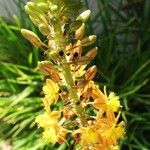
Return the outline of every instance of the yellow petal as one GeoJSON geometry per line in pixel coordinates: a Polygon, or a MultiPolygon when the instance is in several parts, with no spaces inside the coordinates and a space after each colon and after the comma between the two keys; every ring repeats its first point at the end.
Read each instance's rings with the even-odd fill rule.
{"type": "Polygon", "coordinates": [[[56,132],[54,128],[50,128],[50,129],[44,131],[43,134],[43,139],[53,144],[55,144],[57,141],[57,137],[56,132]]]}
{"type": "Polygon", "coordinates": [[[112,112],[117,112],[119,108],[120,107],[121,107],[119,99],[118,95],[117,97],[113,92],[111,92],[108,98],[107,105],[107,107],[108,109],[114,111],[112,112]]]}
{"type": "Polygon", "coordinates": [[[58,94],[59,88],[58,84],[53,81],[49,79],[46,80],[46,84],[43,88],[43,91],[45,95],[45,98],[43,99],[47,99],[46,100],[49,104],[50,106],[53,102],[54,101],[58,99],[58,94]]]}
{"type": "Polygon", "coordinates": [[[49,114],[47,113],[42,114],[38,116],[37,116],[35,121],[37,122],[39,126],[45,128],[50,128],[48,127],[53,126],[58,123],[58,120],[60,116],[60,112],[58,111],[54,111],[49,114]]]}

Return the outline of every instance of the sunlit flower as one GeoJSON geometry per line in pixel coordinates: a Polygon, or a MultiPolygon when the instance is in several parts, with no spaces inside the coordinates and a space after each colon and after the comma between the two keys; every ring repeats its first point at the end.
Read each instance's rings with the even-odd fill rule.
{"type": "Polygon", "coordinates": [[[60,145],[62,142],[66,142],[65,138],[67,134],[67,130],[59,126],[50,126],[50,127],[44,130],[43,134],[43,138],[44,140],[49,142],[53,144],[57,143],[57,141],[60,145]]]}
{"type": "Polygon", "coordinates": [[[60,111],[52,111],[52,112],[48,114],[49,113],[44,112],[46,113],[40,115],[36,117],[36,121],[40,127],[47,128],[49,128],[49,126],[55,126],[53,125],[57,124],[58,120],[60,117],[60,111]]]}
{"type": "Polygon", "coordinates": [[[80,144],[83,148],[89,146],[93,146],[95,144],[100,142],[99,138],[100,138],[96,130],[97,129],[95,129],[91,126],[92,127],[88,126],[90,127],[83,127],[79,129],[74,132],[73,133],[74,138],[76,134],[80,134],[80,138],[79,142],[80,144]]]}
{"type": "Polygon", "coordinates": [[[43,135],[43,139],[45,139],[47,141],[52,142],[50,143],[55,144],[57,142],[61,143],[61,142],[65,141],[65,137],[67,133],[67,130],[63,128],[59,125],[60,111],[53,111],[49,113],[49,114],[45,112],[44,114],[37,116],[35,121],[38,123],[39,127],[42,127],[44,130],[43,135]]]}
{"type": "Polygon", "coordinates": [[[119,108],[120,107],[121,107],[119,99],[118,95],[117,97],[114,92],[110,92],[110,93],[107,99],[108,99],[106,104],[108,109],[114,112],[117,112],[119,108]]]}
{"type": "Polygon", "coordinates": [[[100,109],[104,111],[106,110],[107,111],[117,112],[120,107],[121,107],[120,103],[118,95],[117,97],[114,92],[110,92],[109,96],[107,96],[106,91],[105,89],[103,94],[99,89],[94,89],[93,91],[95,100],[94,101],[93,106],[98,109],[100,109]]]}
{"type": "Polygon", "coordinates": [[[52,128],[46,129],[43,133],[43,138],[44,140],[52,143],[53,144],[55,144],[57,142],[57,138],[56,134],[55,129],[51,127],[52,128]]]}
{"type": "Polygon", "coordinates": [[[54,101],[56,101],[58,99],[59,95],[58,94],[59,88],[58,84],[51,80],[52,79],[48,79],[46,80],[46,84],[43,88],[43,91],[45,95],[45,96],[44,100],[45,98],[48,102],[50,106],[54,101]]]}

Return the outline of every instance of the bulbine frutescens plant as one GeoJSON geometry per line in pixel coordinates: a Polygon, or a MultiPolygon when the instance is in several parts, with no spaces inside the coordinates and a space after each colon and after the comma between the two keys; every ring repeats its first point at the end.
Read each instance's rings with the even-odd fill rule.
{"type": "Polygon", "coordinates": [[[112,92],[107,95],[106,90],[104,86],[104,92],[101,91],[98,86],[92,81],[98,71],[95,65],[87,69],[87,66],[97,53],[97,48],[90,49],[83,57],[82,50],[91,45],[96,41],[96,35],[85,36],[85,23],[90,15],[90,10],[87,10],[77,16],[82,7],[82,4],[80,0],[36,0],[33,2],[28,2],[25,9],[33,23],[38,27],[40,31],[47,39],[43,43],[36,34],[31,31],[24,29],[21,30],[23,36],[31,42],[35,46],[41,49],[48,59],[38,63],[38,67],[47,77],[43,90],[45,96],[43,99],[43,103],[46,111],[35,119],[38,125],[44,129],[43,134],[43,138],[53,144],[58,143],[60,144],[64,142],[68,143],[66,139],[70,135],[75,141],[75,149],[96,150],[115,150],[119,149],[118,144],[118,140],[124,136],[124,121],[119,122],[120,110],[119,112],[121,106],[119,101],[119,97],[112,92]]]}

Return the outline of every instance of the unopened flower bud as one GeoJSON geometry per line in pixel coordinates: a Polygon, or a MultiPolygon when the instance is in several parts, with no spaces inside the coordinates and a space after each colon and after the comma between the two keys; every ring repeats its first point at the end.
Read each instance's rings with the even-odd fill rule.
{"type": "Polygon", "coordinates": [[[52,69],[53,68],[52,63],[51,65],[49,61],[40,61],[42,62],[38,62],[38,69],[44,73],[45,75],[49,75],[48,71],[44,68],[47,68],[52,69]]]}
{"type": "Polygon", "coordinates": [[[80,20],[84,22],[87,21],[91,14],[91,11],[89,10],[87,10],[85,11],[78,16],[76,20],[80,20]]]}
{"type": "Polygon", "coordinates": [[[78,40],[82,39],[83,35],[84,37],[85,29],[85,24],[83,23],[78,30],[76,30],[75,34],[75,38],[78,40]]]}
{"type": "Polygon", "coordinates": [[[39,25],[39,29],[42,34],[46,36],[50,34],[50,32],[48,26],[42,23],[40,24],[39,25]]]}
{"type": "Polygon", "coordinates": [[[44,44],[42,42],[37,35],[33,32],[29,30],[25,29],[21,29],[21,32],[24,37],[31,42],[34,46],[38,48],[42,46],[44,44]]]}
{"type": "Polygon", "coordinates": [[[41,2],[36,5],[44,12],[46,12],[50,9],[49,8],[48,4],[44,2],[41,2]]]}
{"type": "Polygon", "coordinates": [[[40,14],[35,12],[32,10],[26,5],[25,7],[25,11],[33,18],[37,19],[38,18],[40,14]]]}
{"type": "Polygon", "coordinates": [[[95,76],[97,72],[97,69],[95,65],[91,67],[86,71],[85,76],[85,80],[92,80],[95,76]]]}
{"type": "Polygon", "coordinates": [[[58,74],[56,69],[47,61],[41,61],[43,62],[39,62],[38,65],[39,70],[40,70],[46,75],[50,76],[52,79],[53,80],[58,83],[59,81],[60,83],[60,79],[59,74],[58,74]]]}
{"type": "Polygon", "coordinates": [[[41,20],[37,18],[33,18],[32,16],[29,16],[32,22],[36,25],[40,24],[41,22],[41,20]]]}
{"type": "Polygon", "coordinates": [[[94,58],[97,54],[97,49],[99,48],[96,47],[87,52],[87,54],[85,56],[92,58],[94,58]]]}
{"type": "Polygon", "coordinates": [[[78,28],[82,25],[82,21],[78,20],[77,20],[73,22],[72,22],[70,26],[70,30],[72,31],[76,31],[78,29],[80,29],[78,28]]]}
{"type": "Polygon", "coordinates": [[[76,62],[76,64],[81,65],[86,65],[90,63],[91,59],[91,58],[85,56],[81,56],[83,57],[78,58],[76,62]]]}
{"type": "Polygon", "coordinates": [[[96,35],[92,35],[87,37],[86,37],[82,39],[80,44],[85,47],[86,46],[88,46],[94,43],[95,43],[95,42],[97,38],[97,36],[96,35]]]}
{"type": "Polygon", "coordinates": [[[27,7],[34,12],[44,15],[44,12],[40,9],[36,3],[32,2],[28,2],[26,6],[27,7]]]}
{"type": "Polygon", "coordinates": [[[51,12],[52,11],[57,11],[58,9],[58,5],[50,5],[51,12]]]}

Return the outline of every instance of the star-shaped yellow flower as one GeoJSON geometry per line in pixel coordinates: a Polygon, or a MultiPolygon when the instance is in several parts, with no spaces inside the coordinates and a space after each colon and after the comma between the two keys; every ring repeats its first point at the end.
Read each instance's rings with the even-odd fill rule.
{"type": "Polygon", "coordinates": [[[49,106],[50,105],[55,101],[57,100],[59,96],[58,97],[59,93],[58,95],[59,89],[59,88],[58,84],[51,80],[52,79],[48,79],[46,80],[46,84],[43,88],[43,91],[45,95],[44,99],[48,102],[49,106]]]}

